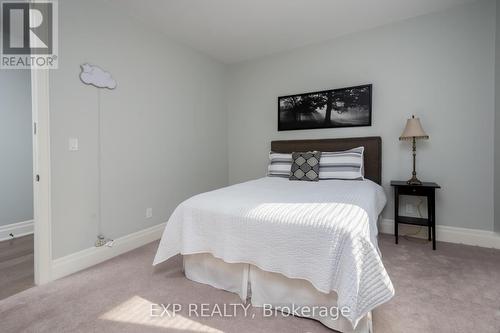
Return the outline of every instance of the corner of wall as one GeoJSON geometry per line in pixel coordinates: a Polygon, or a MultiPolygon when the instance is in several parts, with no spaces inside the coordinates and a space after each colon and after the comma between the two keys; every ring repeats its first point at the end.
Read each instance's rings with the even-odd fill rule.
{"type": "Polygon", "coordinates": [[[495,119],[494,142],[494,229],[496,232],[500,232],[500,58],[499,60],[500,52],[500,0],[496,0],[496,25],[495,66],[495,119]]]}

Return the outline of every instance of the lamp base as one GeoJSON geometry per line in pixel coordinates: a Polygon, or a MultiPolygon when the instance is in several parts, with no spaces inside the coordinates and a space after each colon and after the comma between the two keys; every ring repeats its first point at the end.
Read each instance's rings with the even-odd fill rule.
{"type": "Polygon", "coordinates": [[[415,176],[417,175],[413,175],[412,178],[407,181],[407,184],[410,185],[422,185],[422,182],[415,176]]]}

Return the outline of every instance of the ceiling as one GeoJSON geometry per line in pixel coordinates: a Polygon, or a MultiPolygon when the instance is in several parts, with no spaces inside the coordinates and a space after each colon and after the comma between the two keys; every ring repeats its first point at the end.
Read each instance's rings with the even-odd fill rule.
{"type": "Polygon", "coordinates": [[[110,0],[132,16],[161,31],[175,40],[211,56],[225,63],[234,63],[307,45],[324,41],[343,35],[383,25],[392,22],[445,9],[472,0],[110,0]]]}

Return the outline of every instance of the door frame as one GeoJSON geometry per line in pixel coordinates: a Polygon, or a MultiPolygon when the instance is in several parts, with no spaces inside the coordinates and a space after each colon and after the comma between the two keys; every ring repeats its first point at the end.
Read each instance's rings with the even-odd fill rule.
{"type": "Polygon", "coordinates": [[[50,148],[49,77],[49,69],[31,69],[31,89],[33,129],[33,159],[34,225],[34,278],[36,286],[52,281],[52,231],[51,208],[51,193],[50,148]]]}

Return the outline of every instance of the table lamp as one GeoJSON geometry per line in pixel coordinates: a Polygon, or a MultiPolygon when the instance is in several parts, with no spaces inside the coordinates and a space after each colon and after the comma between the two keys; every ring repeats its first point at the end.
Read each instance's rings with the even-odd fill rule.
{"type": "Polygon", "coordinates": [[[413,146],[412,144],[413,156],[413,167],[412,178],[406,182],[410,185],[422,185],[422,183],[416,176],[416,139],[429,139],[429,137],[422,128],[419,118],[415,118],[412,114],[412,118],[408,119],[405,128],[403,132],[399,138],[399,140],[412,140],[413,146]]]}

